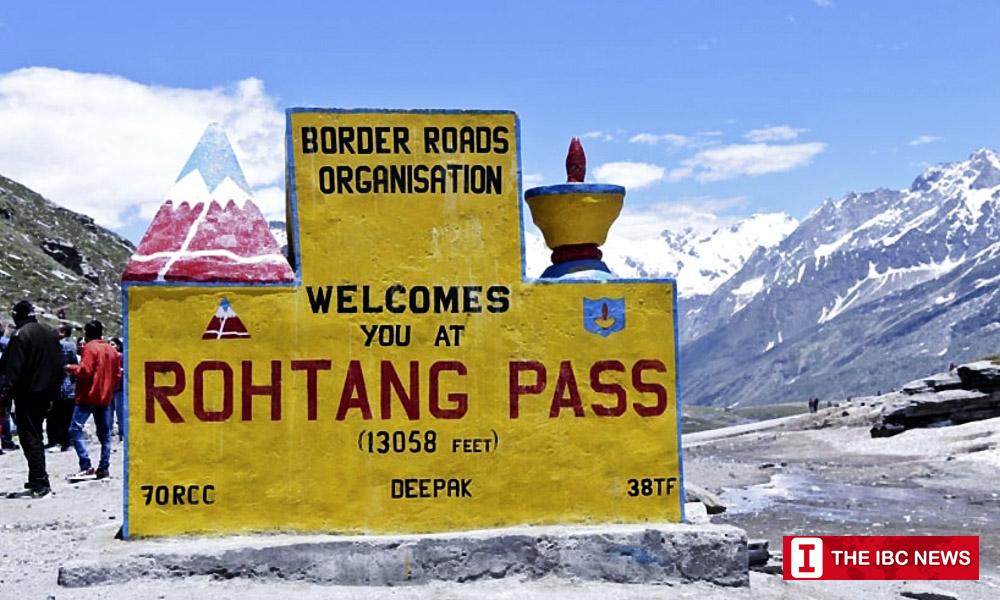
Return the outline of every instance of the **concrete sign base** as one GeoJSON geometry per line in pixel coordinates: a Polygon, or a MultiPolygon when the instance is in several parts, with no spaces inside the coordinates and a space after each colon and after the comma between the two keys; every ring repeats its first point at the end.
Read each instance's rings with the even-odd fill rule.
{"type": "Polygon", "coordinates": [[[58,583],[66,587],[117,584],[140,578],[162,579],[201,576],[304,581],[318,584],[391,586],[423,584],[436,581],[458,582],[515,577],[531,579],[549,576],[580,580],[639,584],[701,581],[724,586],[749,586],[747,539],[744,531],[728,525],[646,524],[557,527],[521,527],[426,535],[364,536],[299,535],[273,535],[133,541],[125,543],[113,539],[113,530],[101,527],[76,559],[60,567],[58,583]]]}

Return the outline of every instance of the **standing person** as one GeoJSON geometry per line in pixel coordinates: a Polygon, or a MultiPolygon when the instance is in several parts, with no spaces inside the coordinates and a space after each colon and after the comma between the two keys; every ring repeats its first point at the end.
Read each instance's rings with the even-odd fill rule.
{"type": "Polygon", "coordinates": [[[103,339],[103,324],[96,319],[85,324],[85,341],[80,364],[66,367],[67,371],[76,377],[76,404],[70,428],[70,437],[78,455],[80,470],[76,477],[95,476],[98,480],[109,477],[111,446],[111,430],[112,410],[111,405],[120,370],[119,355],[112,345],[103,339]],[[95,472],[83,438],[83,428],[91,415],[93,415],[101,448],[100,462],[95,472]]]}
{"type": "Polygon", "coordinates": [[[123,390],[123,344],[120,338],[115,337],[109,341],[115,348],[119,355],[118,374],[118,381],[116,385],[113,399],[114,411],[114,415],[117,421],[117,433],[119,441],[123,441],[124,434],[125,430],[123,416],[124,405],[123,390]]]}
{"type": "Polygon", "coordinates": [[[33,305],[24,299],[13,306],[12,316],[17,329],[10,342],[4,356],[6,379],[0,394],[6,406],[12,398],[16,409],[16,419],[20,440],[29,469],[27,487],[33,497],[43,497],[51,492],[45,461],[42,427],[42,422],[57,397],[63,374],[62,359],[57,333],[50,327],[37,322],[33,305]]]}
{"type": "MultiPolygon", "coordinates": [[[[59,446],[62,451],[67,451],[70,447],[69,429],[74,409],[75,387],[73,378],[68,372],[63,377],[58,398],[50,411],[47,424],[48,442],[47,447],[59,446]]],[[[65,366],[78,364],[79,362],[76,351],[76,344],[73,338],[73,326],[68,324],[64,324],[59,327],[60,339],[60,346],[65,366]]]]}
{"type": "MultiPolygon", "coordinates": [[[[0,455],[5,450],[16,450],[21,447],[13,441],[13,431],[10,407],[0,402],[0,455]]],[[[5,379],[5,364],[4,357],[10,338],[7,331],[7,326],[0,320],[0,332],[4,333],[0,339],[0,390],[2,390],[5,379]]]]}

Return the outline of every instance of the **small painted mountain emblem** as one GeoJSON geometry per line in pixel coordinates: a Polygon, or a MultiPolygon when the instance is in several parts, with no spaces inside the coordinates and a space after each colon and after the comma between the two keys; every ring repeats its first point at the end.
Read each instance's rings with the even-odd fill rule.
{"type": "Polygon", "coordinates": [[[614,299],[606,298],[593,299],[583,298],[583,318],[585,330],[606,337],[615,332],[623,330],[626,324],[625,313],[625,298],[614,299]]]}
{"type": "Polygon", "coordinates": [[[216,312],[211,319],[202,337],[203,340],[210,339],[220,339],[235,338],[248,339],[250,335],[242,321],[226,298],[222,298],[216,312]]]}

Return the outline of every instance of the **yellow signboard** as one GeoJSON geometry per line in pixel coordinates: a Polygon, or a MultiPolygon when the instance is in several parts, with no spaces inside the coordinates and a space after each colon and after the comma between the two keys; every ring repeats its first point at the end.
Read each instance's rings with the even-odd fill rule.
{"type": "Polygon", "coordinates": [[[134,284],[126,285],[128,429],[125,535],[139,537],[186,533],[279,530],[367,533],[428,532],[526,524],[677,521],[681,516],[674,284],[670,281],[546,282],[523,278],[518,120],[511,112],[338,111],[294,109],[288,111],[289,230],[297,281],[290,285],[134,284]]]}

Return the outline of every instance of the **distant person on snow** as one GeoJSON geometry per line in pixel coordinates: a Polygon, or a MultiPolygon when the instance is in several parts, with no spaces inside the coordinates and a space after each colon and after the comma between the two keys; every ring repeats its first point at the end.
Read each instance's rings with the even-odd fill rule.
{"type": "Polygon", "coordinates": [[[42,423],[58,395],[63,375],[62,355],[58,340],[58,335],[51,327],[37,322],[33,305],[25,299],[13,305],[12,316],[17,329],[11,340],[4,355],[6,379],[0,392],[0,401],[7,407],[12,399],[16,409],[16,421],[21,444],[29,469],[28,480],[25,486],[33,497],[43,497],[51,492],[45,462],[42,423]]]}
{"type": "Polygon", "coordinates": [[[66,371],[76,377],[76,404],[70,428],[70,437],[78,455],[80,470],[76,477],[94,476],[97,480],[109,477],[111,442],[112,403],[115,387],[120,379],[120,356],[113,346],[103,339],[103,324],[96,319],[84,324],[85,338],[80,364],[67,366],[66,371]],[[100,462],[95,472],[83,438],[83,429],[91,415],[93,415],[101,448],[100,462]]]}
{"type": "MultiPolygon", "coordinates": [[[[73,377],[66,373],[61,384],[59,397],[49,413],[47,426],[48,440],[47,447],[59,446],[62,451],[69,450],[71,443],[69,436],[69,429],[74,409],[75,388],[73,377]]],[[[64,365],[75,365],[79,362],[73,337],[73,326],[68,324],[64,324],[59,327],[60,337],[60,346],[62,353],[64,365]]]]}

